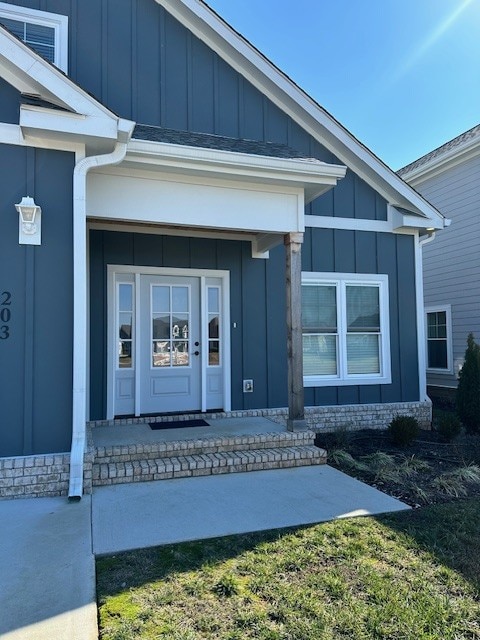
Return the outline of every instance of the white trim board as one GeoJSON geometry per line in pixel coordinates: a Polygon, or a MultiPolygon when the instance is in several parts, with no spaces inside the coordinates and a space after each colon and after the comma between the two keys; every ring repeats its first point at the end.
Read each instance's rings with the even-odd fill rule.
{"type": "MultiPolygon", "coordinates": [[[[115,347],[116,342],[114,317],[115,311],[114,297],[115,277],[120,274],[134,276],[132,281],[135,285],[135,317],[136,321],[135,342],[137,347],[141,338],[140,334],[139,311],[139,279],[141,275],[153,275],[189,277],[199,277],[201,287],[200,294],[201,314],[205,309],[204,297],[206,293],[206,278],[213,278],[222,279],[222,307],[221,311],[222,323],[221,334],[223,338],[223,382],[224,404],[223,410],[227,412],[231,410],[231,367],[230,306],[230,272],[225,270],[192,269],[180,268],[132,266],[120,265],[107,265],[107,419],[114,419],[114,403],[115,347]]],[[[201,412],[207,412],[205,387],[208,367],[205,357],[202,361],[201,374],[201,397],[202,401],[201,412]]],[[[135,371],[135,414],[140,415],[139,394],[139,383],[138,351],[135,347],[136,366],[135,371]]],[[[206,336],[202,327],[202,337],[206,336]]],[[[200,322],[203,324],[203,315],[200,322]]]]}
{"type": "Polygon", "coordinates": [[[209,228],[227,231],[258,233],[287,233],[304,231],[304,198],[302,189],[289,186],[236,181],[166,173],[148,172],[144,175],[121,168],[110,172],[91,171],[87,179],[87,214],[90,218],[174,226],[209,228]]]}

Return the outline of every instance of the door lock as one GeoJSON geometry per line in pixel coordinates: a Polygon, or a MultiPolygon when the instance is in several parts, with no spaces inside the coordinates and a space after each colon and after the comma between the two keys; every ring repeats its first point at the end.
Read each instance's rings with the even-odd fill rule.
{"type": "Polygon", "coordinates": [[[194,355],[197,356],[199,355],[199,351],[198,350],[194,352],[194,355]]]}

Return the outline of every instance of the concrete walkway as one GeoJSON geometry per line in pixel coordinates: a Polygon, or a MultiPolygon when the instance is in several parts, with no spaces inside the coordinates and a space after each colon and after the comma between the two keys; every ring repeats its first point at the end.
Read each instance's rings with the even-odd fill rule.
{"type": "Polygon", "coordinates": [[[406,505],[327,466],[309,467],[182,479],[97,488],[91,498],[87,496],[77,503],[70,503],[64,498],[0,501],[0,568],[0,639],[7,640],[91,640],[97,637],[94,558],[93,554],[115,553],[124,550],[259,530],[307,524],[351,516],[375,514],[406,509],[406,505]]]}
{"type": "Polygon", "coordinates": [[[69,503],[65,497],[0,501],[0,639],[5,640],[94,640],[97,636],[94,557],[92,553],[91,524],[91,496],[85,496],[79,503],[69,503]]]}

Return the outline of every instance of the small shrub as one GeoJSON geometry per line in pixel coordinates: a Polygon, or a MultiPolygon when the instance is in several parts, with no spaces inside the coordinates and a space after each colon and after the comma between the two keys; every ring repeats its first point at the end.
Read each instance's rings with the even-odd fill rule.
{"type": "Polygon", "coordinates": [[[220,596],[226,597],[230,597],[234,595],[238,595],[240,591],[240,586],[238,580],[234,574],[229,573],[222,576],[220,580],[215,584],[213,589],[216,594],[220,596]]]}
{"type": "Polygon", "coordinates": [[[467,348],[465,354],[465,362],[460,372],[456,400],[458,414],[468,433],[480,433],[480,346],[475,342],[473,334],[470,333],[467,340],[467,348]]]}
{"type": "Polygon", "coordinates": [[[392,443],[397,446],[408,446],[418,436],[420,429],[418,421],[414,416],[396,416],[389,425],[388,432],[392,443]]]}
{"type": "Polygon", "coordinates": [[[444,441],[450,442],[456,438],[461,432],[462,428],[462,424],[458,417],[454,414],[445,413],[439,418],[438,422],[437,431],[444,441]]]}
{"type": "Polygon", "coordinates": [[[349,453],[341,449],[337,449],[328,454],[329,459],[339,466],[339,467],[358,471],[362,472],[369,471],[369,466],[357,460],[349,453]]]}

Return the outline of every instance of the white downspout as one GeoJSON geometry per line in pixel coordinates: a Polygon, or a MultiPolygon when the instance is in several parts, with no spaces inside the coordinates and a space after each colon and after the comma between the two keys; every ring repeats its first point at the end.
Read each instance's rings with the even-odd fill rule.
{"type": "Polygon", "coordinates": [[[73,396],[72,419],[72,440],[70,462],[69,500],[80,500],[83,493],[83,470],[86,439],[86,398],[87,376],[87,302],[86,203],[86,183],[87,173],[93,168],[102,166],[119,164],[125,157],[128,143],[132,135],[135,123],[127,120],[118,119],[117,142],[113,152],[84,158],[76,164],[73,176],[73,396]]]}
{"type": "Polygon", "coordinates": [[[425,238],[421,239],[417,230],[416,237],[415,261],[416,263],[415,275],[417,316],[417,341],[418,361],[419,383],[419,398],[420,402],[428,401],[426,378],[426,369],[427,365],[426,354],[424,307],[423,272],[423,246],[434,240],[435,236],[435,231],[429,231],[425,238]]]}

